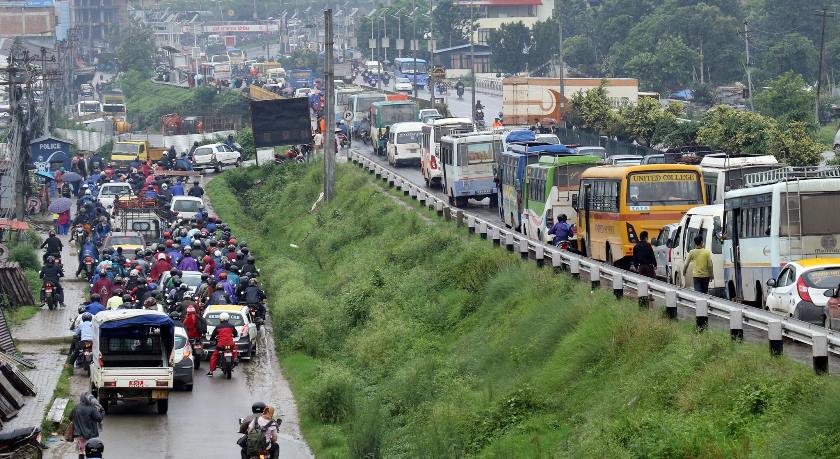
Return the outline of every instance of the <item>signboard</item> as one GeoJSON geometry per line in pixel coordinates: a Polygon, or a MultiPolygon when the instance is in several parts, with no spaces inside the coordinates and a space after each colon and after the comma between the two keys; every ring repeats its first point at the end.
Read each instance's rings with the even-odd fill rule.
{"type": "Polygon", "coordinates": [[[377,48],[377,40],[375,39],[369,39],[369,48],[372,49],[377,48]]]}
{"type": "Polygon", "coordinates": [[[389,48],[390,46],[390,38],[388,37],[384,37],[381,39],[382,47],[383,48],[389,48]]]}
{"type": "Polygon", "coordinates": [[[252,128],[254,136],[255,146],[259,148],[288,145],[312,144],[312,128],[310,114],[309,98],[301,98],[282,99],[250,102],[250,111],[252,128]]]}
{"type": "MultiPolygon", "coordinates": [[[[280,26],[276,23],[257,24],[255,23],[246,23],[242,24],[208,25],[200,26],[199,30],[204,33],[213,33],[217,34],[222,33],[229,33],[240,32],[244,33],[255,32],[271,32],[280,30],[280,26]]],[[[193,33],[195,29],[195,26],[190,24],[184,24],[182,27],[182,33],[193,33]]]]}
{"type": "Polygon", "coordinates": [[[30,156],[32,163],[36,170],[44,171],[57,170],[61,167],[70,168],[70,143],[62,140],[50,137],[41,137],[30,142],[30,156]]]}
{"type": "Polygon", "coordinates": [[[398,38],[396,41],[396,49],[399,50],[404,50],[405,48],[404,44],[405,40],[401,38],[398,38]]]}
{"type": "Polygon", "coordinates": [[[225,46],[228,48],[232,48],[236,47],[236,36],[231,35],[227,35],[223,37],[224,39],[225,46]]]}

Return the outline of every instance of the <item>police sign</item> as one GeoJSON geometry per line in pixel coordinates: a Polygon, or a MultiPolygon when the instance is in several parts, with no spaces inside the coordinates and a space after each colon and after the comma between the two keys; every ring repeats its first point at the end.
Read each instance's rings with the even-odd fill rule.
{"type": "Polygon", "coordinates": [[[30,159],[35,169],[45,171],[56,170],[64,166],[68,171],[70,168],[70,143],[53,137],[46,136],[33,140],[30,144],[30,159]]]}

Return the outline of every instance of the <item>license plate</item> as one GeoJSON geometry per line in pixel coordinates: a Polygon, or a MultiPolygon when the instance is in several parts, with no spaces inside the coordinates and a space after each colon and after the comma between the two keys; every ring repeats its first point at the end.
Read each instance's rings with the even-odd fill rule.
{"type": "Polygon", "coordinates": [[[144,387],[144,381],[142,380],[130,380],[128,383],[128,387],[144,387]]]}
{"type": "Polygon", "coordinates": [[[152,391],[152,398],[155,399],[167,399],[169,391],[167,390],[162,390],[156,389],[152,391]]]}
{"type": "Polygon", "coordinates": [[[231,357],[234,355],[230,352],[227,352],[223,354],[225,355],[223,356],[227,357],[231,357]]]}
{"type": "Polygon", "coordinates": [[[46,292],[44,293],[51,294],[53,290],[50,288],[49,288],[44,291],[46,292]]]}

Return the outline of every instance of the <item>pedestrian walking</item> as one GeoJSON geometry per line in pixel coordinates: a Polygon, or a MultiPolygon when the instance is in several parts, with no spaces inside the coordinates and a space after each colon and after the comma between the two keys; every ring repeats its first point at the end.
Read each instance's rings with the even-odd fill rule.
{"type": "Polygon", "coordinates": [[[683,278],[685,278],[689,264],[693,261],[694,264],[692,272],[693,278],[693,287],[695,291],[707,294],[709,285],[714,276],[714,268],[713,266],[711,252],[704,247],[702,236],[697,235],[694,239],[695,248],[690,251],[683,267],[683,278]]]}
{"type": "Polygon", "coordinates": [[[645,276],[652,278],[656,278],[656,271],[657,263],[654,251],[651,245],[648,241],[648,231],[642,231],[639,236],[639,240],[633,249],[633,263],[639,273],[645,276]]]}
{"type": "Polygon", "coordinates": [[[99,437],[100,422],[104,419],[104,410],[95,397],[89,392],[84,392],[80,397],[80,404],[73,408],[71,412],[70,417],[72,424],[72,436],[77,445],[79,459],[86,459],[85,447],[88,440],[99,437]]]}
{"type": "Polygon", "coordinates": [[[58,235],[67,235],[69,231],[70,223],[70,210],[68,210],[59,213],[57,221],[58,227],[58,235]]]}
{"type": "Polygon", "coordinates": [[[313,139],[314,147],[314,149],[316,157],[321,153],[323,144],[323,136],[321,132],[316,132],[313,139]]]}

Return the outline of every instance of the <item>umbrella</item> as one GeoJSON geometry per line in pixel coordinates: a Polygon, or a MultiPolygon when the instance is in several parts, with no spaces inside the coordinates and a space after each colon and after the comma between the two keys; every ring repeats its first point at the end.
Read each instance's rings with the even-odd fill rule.
{"type": "Polygon", "coordinates": [[[57,198],[49,205],[48,210],[54,213],[59,213],[67,211],[71,209],[73,202],[70,198],[57,198]]]}
{"type": "Polygon", "coordinates": [[[63,174],[62,173],[61,179],[62,181],[67,182],[78,182],[83,180],[83,177],[77,173],[73,172],[67,172],[63,174]]]}

